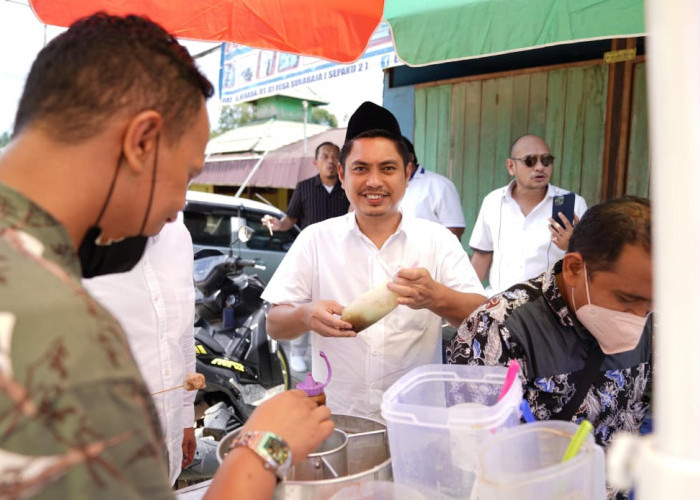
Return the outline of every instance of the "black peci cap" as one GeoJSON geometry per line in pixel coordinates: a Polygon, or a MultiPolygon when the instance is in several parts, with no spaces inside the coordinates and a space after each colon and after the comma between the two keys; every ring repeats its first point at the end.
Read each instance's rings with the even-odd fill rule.
{"type": "Polygon", "coordinates": [[[350,118],[348,123],[345,140],[346,143],[366,131],[380,129],[386,131],[400,141],[402,136],[399,124],[394,115],[388,110],[371,102],[367,101],[360,105],[350,118]]]}

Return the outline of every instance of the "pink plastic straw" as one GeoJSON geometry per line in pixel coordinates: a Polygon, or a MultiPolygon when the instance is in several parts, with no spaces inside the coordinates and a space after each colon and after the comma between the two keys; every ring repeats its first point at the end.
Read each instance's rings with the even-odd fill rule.
{"type": "Polygon", "coordinates": [[[503,387],[497,401],[501,401],[507,393],[510,388],[515,380],[520,369],[519,361],[515,360],[510,360],[508,365],[508,369],[503,387]]]}

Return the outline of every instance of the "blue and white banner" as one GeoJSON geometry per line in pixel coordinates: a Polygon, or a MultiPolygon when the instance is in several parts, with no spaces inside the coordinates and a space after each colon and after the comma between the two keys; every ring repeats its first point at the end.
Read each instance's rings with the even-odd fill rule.
{"type": "Polygon", "coordinates": [[[219,76],[220,99],[223,104],[235,104],[253,100],[297,87],[333,80],[341,83],[344,77],[379,68],[384,69],[403,64],[396,56],[391,35],[387,23],[381,23],[373,35],[364,54],[358,61],[348,64],[340,64],[317,58],[268,50],[255,49],[236,44],[228,43],[222,45],[221,54],[221,68],[219,76]]]}

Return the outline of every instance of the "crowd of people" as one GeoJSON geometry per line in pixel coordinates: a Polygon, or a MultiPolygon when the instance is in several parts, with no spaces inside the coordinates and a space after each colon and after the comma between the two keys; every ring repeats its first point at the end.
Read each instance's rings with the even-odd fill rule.
{"type": "MultiPolygon", "coordinates": [[[[497,366],[519,360],[524,396],[537,419],[590,420],[598,443],[606,448],[616,430],[637,432],[649,411],[652,289],[650,207],[647,200],[627,196],[590,207],[577,194],[573,219],[551,219],[553,198],[567,191],[549,183],[555,163],[545,139],[528,133],[514,140],[505,165],[513,180],[485,197],[469,241],[472,259],[459,242],[466,226],[455,185],[420,166],[415,151],[391,111],[367,101],[350,118],[344,145],[321,144],[314,157],[320,174],[299,185],[283,218],[263,221],[274,231],[299,223],[303,228],[262,295],[271,305],[266,329],[273,338],[292,340],[310,331],[314,379],[327,379],[317,352],[324,351],[333,364],[333,379],[326,388],[327,406],[317,406],[301,391],[288,391],[261,404],[244,426],[213,481],[207,497],[268,498],[287,467],[302,460],[332,432],[331,411],[379,419],[382,393],[411,368],[443,360],[442,320],[459,328],[446,350],[447,362],[497,366]],[[341,318],[342,309],[366,290],[384,285],[399,306],[361,332],[341,318]]],[[[191,280],[192,245],[177,220],[189,181],[201,171],[210,128],[204,103],[214,92],[185,49],[158,25],[137,16],[118,17],[101,13],[78,21],[44,48],[33,63],[17,112],[12,139],[0,160],[0,490],[15,498],[171,498],[171,484],[194,453],[192,400],[181,391],[167,394],[193,366],[191,291],[176,285],[191,280]]]]}

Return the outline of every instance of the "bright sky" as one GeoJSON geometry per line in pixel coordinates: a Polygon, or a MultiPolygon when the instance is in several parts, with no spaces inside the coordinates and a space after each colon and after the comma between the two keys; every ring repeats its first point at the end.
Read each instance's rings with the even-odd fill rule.
{"type": "MultiPolygon", "coordinates": [[[[6,131],[11,131],[14,116],[27,74],[36,55],[48,40],[60,33],[64,29],[51,26],[46,27],[38,20],[29,6],[27,0],[0,0],[0,134],[6,131]]],[[[379,70],[365,74],[362,81],[337,83],[322,83],[311,87],[322,98],[330,102],[327,109],[337,117],[341,127],[345,125],[352,111],[364,101],[369,100],[379,104],[382,103],[383,73],[379,70]]],[[[200,68],[213,84],[218,87],[220,52],[217,50],[206,56],[197,59],[200,68]]],[[[216,128],[220,107],[217,96],[209,100],[208,107],[212,128],[216,128]]],[[[212,43],[183,41],[193,56],[217,45],[212,43]]]]}

